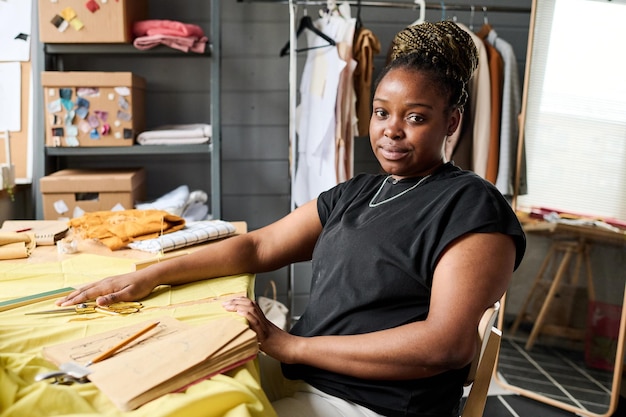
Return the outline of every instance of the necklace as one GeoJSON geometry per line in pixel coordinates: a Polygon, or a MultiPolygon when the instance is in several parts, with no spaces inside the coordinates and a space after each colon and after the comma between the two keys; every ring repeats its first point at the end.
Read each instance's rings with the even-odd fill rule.
{"type": "MultiPolygon", "coordinates": [[[[432,175],[430,174],[421,179],[414,185],[394,196],[382,201],[375,203],[374,202],[380,194],[386,182],[391,176],[391,175],[384,178],[378,190],[369,203],[369,207],[373,208],[382,205],[399,197],[418,187],[420,185],[427,179],[432,175]]],[[[397,183],[397,179],[394,183],[397,183]]]]}

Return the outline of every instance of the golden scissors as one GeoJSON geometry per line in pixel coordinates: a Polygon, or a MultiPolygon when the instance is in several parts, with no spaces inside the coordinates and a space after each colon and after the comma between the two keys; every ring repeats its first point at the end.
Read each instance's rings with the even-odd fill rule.
{"type": "Polygon", "coordinates": [[[82,303],[69,307],[25,313],[26,315],[47,314],[72,313],[77,314],[87,314],[99,312],[109,314],[130,314],[139,312],[143,305],[139,302],[120,302],[111,304],[107,306],[99,306],[94,302],[89,302],[85,303],[82,303]]]}

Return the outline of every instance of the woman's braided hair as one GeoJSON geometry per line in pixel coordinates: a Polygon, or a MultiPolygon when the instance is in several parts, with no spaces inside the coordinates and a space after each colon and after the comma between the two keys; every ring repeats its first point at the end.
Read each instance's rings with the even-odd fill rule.
{"type": "Polygon", "coordinates": [[[391,69],[403,68],[429,72],[444,91],[449,94],[451,107],[463,109],[468,97],[467,86],[478,64],[478,53],[473,40],[470,35],[455,23],[450,21],[442,21],[435,23],[426,22],[405,28],[395,36],[392,47],[390,63],[380,75],[379,80],[391,69]]]}

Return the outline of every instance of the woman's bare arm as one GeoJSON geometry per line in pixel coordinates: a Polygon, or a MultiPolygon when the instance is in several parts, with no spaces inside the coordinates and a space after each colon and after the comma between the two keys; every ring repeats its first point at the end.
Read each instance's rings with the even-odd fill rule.
{"type": "Polygon", "coordinates": [[[94,299],[101,305],[106,305],[120,301],[138,300],[148,295],[156,286],[164,284],[175,285],[211,278],[246,273],[255,273],[273,270],[294,262],[310,259],[315,244],[322,228],[317,211],[316,199],[299,208],[277,222],[258,230],[212,243],[203,248],[188,255],[157,263],[138,271],[106,278],[102,280],[84,285],[65,297],[56,301],[58,305],[70,305],[94,299]]]}
{"type": "Polygon", "coordinates": [[[404,379],[426,377],[451,369],[461,368],[470,362],[475,355],[477,326],[484,311],[499,299],[505,291],[512,275],[515,257],[515,248],[512,238],[501,234],[470,234],[456,241],[443,254],[436,268],[432,290],[430,312],[426,320],[368,334],[343,336],[298,337],[282,331],[269,323],[255,304],[244,298],[225,302],[225,308],[230,311],[237,311],[249,320],[251,328],[257,332],[262,350],[282,362],[305,364],[352,376],[371,379],[404,379]]]}

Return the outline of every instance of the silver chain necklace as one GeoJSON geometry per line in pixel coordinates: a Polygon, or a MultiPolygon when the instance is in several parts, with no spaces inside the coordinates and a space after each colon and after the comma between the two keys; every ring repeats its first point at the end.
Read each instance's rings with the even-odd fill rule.
{"type": "Polygon", "coordinates": [[[378,190],[369,203],[369,207],[373,208],[382,205],[399,197],[418,187],[420,185],[427,179],[432,175],[430,174],[421,179],[414,185],[396,195],[382,201],[375,203],[374,202],[380,194],[386,182],[391,176],[391,175],[384,178],[378,190]]]}

